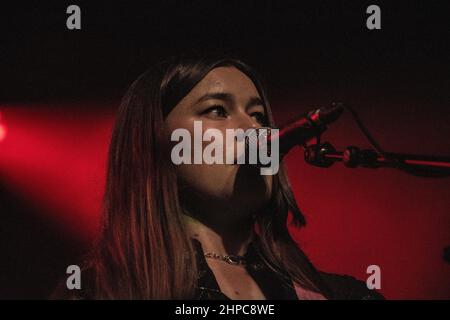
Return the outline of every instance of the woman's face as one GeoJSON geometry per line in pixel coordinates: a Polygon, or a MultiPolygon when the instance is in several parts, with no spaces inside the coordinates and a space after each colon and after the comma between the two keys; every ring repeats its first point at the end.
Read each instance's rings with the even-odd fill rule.
{"type": "MultiPolygon", "coordinates": [[[[166,119],[166,124],[170,135],[175,129],[182,128],[189,130],[193,141],[194,137],[194,121],[201,121],[203,132],[209,129],[217,129],[222,133],[224,140],[224,164],[192,164],[182,164],[177,166],[178,175],[185,188],[183,192],[200,206],[196,209],[211,211],[210,209],[220,205],[228,207],[231,211],[238,214],[253,213],[266,204],[271,194],[272,177],[260,175],[260,169],[247,165],[225,164],[225,154],[230,151],[225,146],[231,142],[226,140],[226,129],[242,129],[257,128],[262,126],[266,118],[263,102],[254,84],[250,78],[236,68],[232,67],[217,67],[211,71],[171,110],[166,119]]],[[[203,142],[203,148],[211,143],[212,142],[203,142]]],[[[236,148],[232,152],[236,153],[236,148]]]]}

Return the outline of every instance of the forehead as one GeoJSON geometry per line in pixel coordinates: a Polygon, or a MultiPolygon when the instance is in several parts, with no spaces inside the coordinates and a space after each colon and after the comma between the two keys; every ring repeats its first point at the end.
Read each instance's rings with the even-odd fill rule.
{"type": "Polygon", "coordinates": [[[250,96],[259,96],[257,89],[252,80],[246,75],[235,67],[217,67],[209,72],[192,90],[189,95],[198,96],[210,92],[225,92],[230,93],[238,97],[240,96],[244,98],[250,96]]]}

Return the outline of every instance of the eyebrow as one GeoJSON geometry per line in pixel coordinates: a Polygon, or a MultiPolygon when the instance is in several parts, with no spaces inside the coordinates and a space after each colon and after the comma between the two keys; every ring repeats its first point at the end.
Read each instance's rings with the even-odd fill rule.
{"type": "MultiPolygon", "coordinates": [[[[234,96],[229,93],[218,92],[216,93],[208,93],[204,95],[197,100],[197,104],[198,103],[211,99],[221,100],[230,103],[234,102],[234,96]]],[[[249,99],[249,100],[246,106],[246,108],[247,108],[258,105],[264,106],[263,100],[259,97],[254,96],[249,99]]]]}
{"type": "Polygon", "coordinates": [[[247,104],[247,108],[254,106],[255,106],[259,105],[264,106],[264,104],[263,100],[259,97],[251,97],[248,103],[247,104]]]}

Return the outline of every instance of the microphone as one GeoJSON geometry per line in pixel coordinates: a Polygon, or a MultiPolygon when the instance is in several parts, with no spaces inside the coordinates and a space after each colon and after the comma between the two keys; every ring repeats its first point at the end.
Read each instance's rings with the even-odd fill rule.
{"type": "Polygon", "coordinates": [[[246,149],[248,150],[251,143],[256,144],[260,148],[266,149],[269,156],[271,151],[271,144],[274,139],[278,139],[279,149],[279,158],[280,160],[295,146],[304,144],[315,137],[326,131],[328,125],[337,120],[345,109],[341,103],[337,103],[328,108],[319,108],[305,113],[299,117],[283,126],[278,130],[273,130],[273,128],[265,127],[253,129],[247,136],[246,143],[246,149]]]}

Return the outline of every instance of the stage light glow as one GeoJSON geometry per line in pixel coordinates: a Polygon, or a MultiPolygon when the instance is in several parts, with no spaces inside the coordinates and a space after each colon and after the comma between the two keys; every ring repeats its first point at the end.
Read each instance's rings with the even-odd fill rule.
{"type": "Polygon", "coordinates": [[[7,133],[7,129],[6,125],[3,120],[2,113],[0,110],[0,143],[5,140],[7,133]]]}
{"type": "Polygon", "coordinates": [[[10,191],[22,196],[44,216],[49,217],[74,237],[85,241],[95,236],[98,226],[103,190],[107,149],[113,120],[109,112],[99,111],[94,107],[76,111],[70,107],[58,108],[53,105],[9,106],[2,109],[3,119],[8,119],[8,137],[0,144],[0,178],[10,191]]]}

